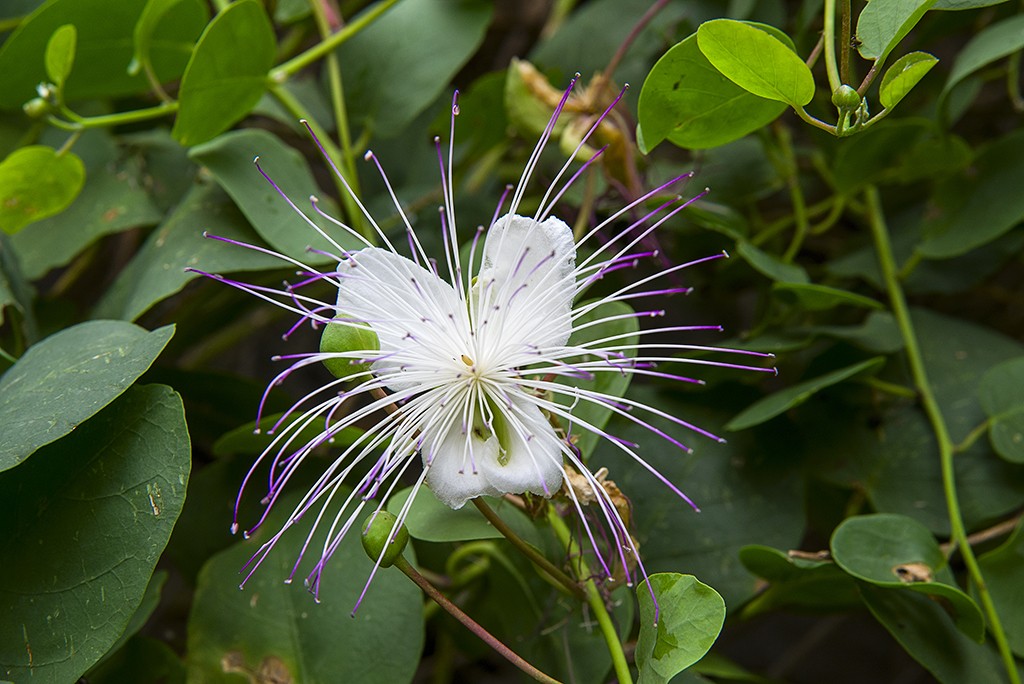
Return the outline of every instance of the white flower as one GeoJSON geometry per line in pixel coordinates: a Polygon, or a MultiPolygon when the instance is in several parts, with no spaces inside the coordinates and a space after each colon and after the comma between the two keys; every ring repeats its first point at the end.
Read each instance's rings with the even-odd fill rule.
{"type": "MultiPolygon", "coordinates": [[[[441,162],[445,198],[440,218],[446,253],[440,263],[426,253],[396,198],[395,204],[404,221],[409,244],[408,256],[401,254],[366,212],[383,245],[347,252],[337,244],[337,268],[326,272],[301,265],[302,284],[327,283],[338,292],[328,303],[303,294],[299,285],[278,291],[211,276],[284,306],[315,325],[338,326],[359,333],[343,348],[285,357],[294,363],[271,384],[278,383],[298,368],[323,362],[352,369],[297,403],[275,427],[276,438],[249,472],[244,489],[259,466],[270,465],[270,485],[264,499],[268,510],[309,454],[348,427],[377,421],[335,458],[289,517],[289,522],[252,558],[253,571],[288,528],[309,511],[317,508],[313,529],[330,517],[330,532],[307,582],[318,592],[320,571],[373,496],[385,500],[406,472],[419,470],[414,493],[424,483],[438,499],[454,509],[481,495],[532,494],[549,498],[561,490],[583,518],[583,499],[595,498],[622,568],[631,567],[632,544],[627,523],[573,445],[572,433],[591,430],[623,450],[689,502],[681,492],[646,463],[634,447],[572,413],[578,403],[597,404],[664,437],[681,448],[689,449],[648,422],[646,416],[657,416],[714,439],[719,438],[655,407],[596,391],[583,382],[602,373],[646,375],[698,383],[655,368],[660,363],[684,362],[747,368],[741,365],[675,356],[680,351],[714,348],[646,341],[652,334],[721,329],[717,326],[661,326],[626,334],[613,334],[575,345],[572,334],[621,318],[658,316],[661,310],[593,316],[610,303],[687,291],[672,285],[650,288],[651,282],[711,257],[658,270],[596,300],[585,301],[583,294],[597,279],[658,254],[646,246],[655,230],[689,203],[676,197],[648,213],[642,208],[653,196],[690,175],[680,176],[629,204],[576,240],[569,226],[549,213],[579,172],[562,182],[576,154],[560,170],[533,217],[516,214],[533,170],[571,89],[570,85],[528,163],[506,213],[496,218],[474,235],[468,263],[462,263],[455,225],[450,146],[447,167],[441,162]],[[578,470],[591,486],[594,496],[577,495],[575,486],[561,489],[566,465],[578,470]],[[306,443],[298,436],[317,419],[326,423],[321,435],[306,443]],[[339,487],[357,470],[365,473],[349,492],[339,487]]],[[[605,573],[614,564],[593,544],[605,573]]],[[[398,516],[404,520],[415,493],[398,516]]],[[[332,219],[343,231],[359,236],[345,225],[332,219]]],[[[292,204],[311,227],[320,228],[292,204]]],[[[458,109],[453,100],[452,131],[458,109]]]]}

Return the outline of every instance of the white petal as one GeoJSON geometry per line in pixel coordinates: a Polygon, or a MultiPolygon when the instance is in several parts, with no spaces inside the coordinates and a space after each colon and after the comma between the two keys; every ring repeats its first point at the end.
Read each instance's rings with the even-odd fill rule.
{"type": "Polygon", "coordinates": [[[425,441],[422,456],[425,467],[429,468],[425,482],[439,500],[454,509],[461,508],[468,500],[481,495],[500,496],[507,493],[519,494],[529,492],[543,496],[551,496],[560,489],[563,475],[561,451],[557,434],[538,408],[527,399],[520,397],[512,397],[518,410],[513,415],[522,426],[526,439],[511,430],[506,446],[505,463],[499,462],[499,444],[497,438],[490,436],[485,440],[471,434],[465,435],[457,423],[439,441],[438,446],[430,453],[429,445],[437,443],[436,435],[429,435],[425,441]],[[466,442],[469,438],[472,458],[467,455],[466,442]]]}
{"type": "Polygon", "coordinates": [[[541,348],[565,345],[571,331],[571,310],[575,289],[573,276],[576,249],[571,229],[561,220],[551,217],[542,222],[516,215],[507,215],[500,218],[488,231],[483,252],[483,259],[476,286],[485,308],[482,316],[494,317],[495,312],[501,311],[502,328],[499,334],[503,345],[524,343],[541,348]]]}
{"type": "Polygon", "coordinates": [[[379,338],[379,347],[372,368],[391,390],[400,391],[420,385],[454,363],[464,351],[468,327],[466,308],[450,284],[407,258],[382,248],[367,248],[351,254],[338,268],[340,284],[337,303],[338,314],[367,323],[379,338]]]}

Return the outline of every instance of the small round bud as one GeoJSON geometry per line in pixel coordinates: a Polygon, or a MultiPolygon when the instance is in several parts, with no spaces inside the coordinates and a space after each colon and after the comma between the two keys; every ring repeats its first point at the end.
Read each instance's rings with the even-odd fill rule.
{"type": "Polygon", "coordinates": [[[51,106],[48,101],[40,97],[37,97],[30,100],[23,105],[23,110],[26,115],[34,119],[38,119],[43,117],[51,111],[51,106]]]}
{"type": "MultiPolygon", "coordinates": [[[[374,331],[368,326],[355,323],[330,323],[325,327],[321,337],[320,349],[322,353],[340,353],[362,352],[366,354],[379,350],[379,340],[374,331]]],[[[323,363],[336,378],[346,378],[352,375],[369,370],[370,363],[353,362],[352,357],[324,358],[323,363]]]]}
{"type": "Polygon", "coordinates": [[[838,109],[853,109],[859,106],[861,101],[861,97],[854,88],[844,84],[834,90],[832,96],[832,102],[838,109]]]}
{"type": "Polygon", "coordinates": [[[390,567],[399,558],[408,542],[409,535],[405,525],[399,525],[396,517],[388,511],[382,510],[371,514],[364,525],[362,536],[362,545],[368,556],[376,563],[380,558],[380,567],[390,567]]]}

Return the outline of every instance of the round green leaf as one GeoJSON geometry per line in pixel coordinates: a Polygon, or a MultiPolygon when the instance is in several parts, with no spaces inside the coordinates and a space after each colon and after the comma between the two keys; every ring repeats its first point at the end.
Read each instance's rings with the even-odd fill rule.
{"type": "Polygon", "coordinates": [[[868,3],[858,17],[856,35],[859,42],[858,50],[862,57],[869,60],[884,59],[891,51],[911,30],[936,0],[887,0],[877,3],[868,3]]]}
{"type": "Polygon", "coordinates": [[[17,253],[21,268],[27,279],[34,280],[44,275],[53,268],[65,265],[84,249],[102,236],[140,226],[150,226],[159,222],[163,214],[152,202],[145,186],[150,178],[146,175],[143,161],[137,156],[124,154],[115,141],[106,131],[93,130],[85,132],[74,146],[85,166],[86,176],[82,190],[71,204],[61,213],[34,223],[29,230],[23,230],[11,237],[11,244],[17,253]]]}
{"type": "Polygon", "coordinates": [[[924,525],[907,516],[888,514],[873,514],[848,518],[835,529],[831,541],[831,552],[836,563],[852,576],[880,587],[903,588],[943,598],[953,610],[955,623],[960,630],[980,644],[984,639],[984,619],[975,602],[955,585],[945,557],[932,534],[924,525]]]}
{"type": "MultiPolygon", "coordinates": [[[[449,542],[499,538],[503,535],[493,527],[474,506],[470,504],[455,510],[440,502],[428,488],[421,487],[408,511],[404,522],[413,538],[433,542],[449,542]]],[[[485,497],[489,506],[521,536],[535,545],[540,546],[536,528],[526,515],[505,500],[485,497]]],[[[413,491],[412,486],[392,494],[387,503],[387,510],[397,516],[413,491]]]]}
{"type": "Polygon", "coordinates": [[[71,72],[74,62],[76,47],[77,31],[74,25],[66,24],[59,27],[52,35],[46,46],[45,59],[45,68],[50,81],[58,86],[62,86],[71,72]]]}
{"type": "Polygon", "coordinates": [[[1024,394],[1021,389],[1024,385],[1024,356],[994,366],[982,377],[978,387],[978,396],[982,406],[989,419],[989,437],[994,450],[1005,459],[1013,463],[1024,463],[1024,394]]]}
{"type": "Polygon", "coordinates": [[[670,679],[702,658],[715,642],[723,626],[726,612],[725,603],[718,593],[692,576],[673,573],[659,573],[651,576],[637,588],[640,616],[640,629],[635,655],[641,684],[667,683],[670,679]],[[652,589],[658,604],[658,616],[651,596],[652,589]]]}
{"type": "Polygon", "coordinates": [[[819,610],[855,607],[860,601],[855,581],[831,561],[810,559],[791,556],[780,550],[760,545],[753,545],[740,548],[739,559],[750,572],[770,582],[770,586],[745,605],[742,612],[744,618],[783,607],[795,607],[819,610]]]}
{"type": "Polygon", "coordinates": [[[770,123],[785,110],[786,104],[757,96],[738,86],[716,69],[699,49],[696,34],[692,34],[666,52],[653,67],[643,83],[638,102],[638,131],[642,131],[643,149],[647,152],[666,139],[678,146],[689,149],[701,149],[719,146],[740,138],[770,123]]]}
{"type": "Polygon", "coordinates": [[[247,115],[256,104],[266,89],[267,75],[275,60],[276,44],[272,26],[259,0],[240,0],[229,5],[213,19],[203,32],[186,68],[179,93],[180,106],[171,134],[182,144],[189,146],[211,139],[247,115]],[[238,52],[244,46],[244,56],[238,52]]]}
{"type": "Polygon", "coordinates": [[[719,19],[703,23],[698,29],[697,37],[700,50],[719,71],[742,88],[761,97],[786,103],[794,107],[801,107],[809,103],[813,97],[815,89],[813,75],[803,60],[784,43],[774,36],[763,30],[742,22],[726,19],[719,19]]]}
{"type": "Polygon", "coordinates": [[[0,547],[3,557],[17,561],[0,565],[0,676],[20,681],[73,682],[107,652],[125,630],[142,601],[155,566],[183,504],[190,467],[190,445],[181,398],[166,386],[136,387],[74,433],[42,450],[38,457],[0,475],[0,547]]]}
{"type": "Polygon", "coordinates": [[[734,431],[742,430],[765,422],[803,403],[816,393],[826,388],[858,375],[876,373],[885,362],[884,357],[876,357],[788,387],[787,388],[758,400],[737,415],[725,426],[727,430],[734,431]]]}
{"type": "MultiPolygon", "coordinates": [[[[254,166],[253,159],[258,155],[261,167],[296,205],[306,209],[306,214],[324,231],[345,248],[358,249],[362,244],[330,222],[312,211],[308,198],[312,194],[317,194],[317,185],[306,161],[296,150],[287,146],[271,133],[259,130],[231,131],[191,150],[190,158],[209,169],[216,181],[230,196],[259,235],[278,251],[307,263],[315,263],[326,259],[306,251],[309,246],[335,254],[339,250],[309,226],[289,205],[272,185],[265,180],[254,166]]],[[[320,200],[320,207],[329,215],[338,215],[336,204],[329,197],[320,200]]]]}
{"type": "Polygon", "coordinates": [[[280,529],[303,493],[297,491],[280,499],[259,532],[210,558],[200,574],[188,627],[188,681],[238,682],[238,675],[230,672],[275,672],[286,681],[309,683],[359,682],[388,684],[410,680],[419,662],[424,636],[421,591],[396,569],[379,569],[354,617],[351,612],[374,566],[361,547],[358,529],[354,526],[324,569],[318,604],[300,582],[318,557],[329,523],[320,525],[294,584],[284,584],[301,552],[308,528],[289,530],[240,591],[240,571],[261,545],[280,529]]]}
{"type": "Polygon", "coordinates": [[[150,333],[130,323],[118,321],[88,321],[61,331],[31,347],[0,379],[0,471],[16,466],[39,448],[66,435],[119,396],[148,369],[173,334],[173,326],[166,326],[150,333]]]}
{"type": "Polygon", "coordinates": [[[50,147],[34,145],[14,150],[0,165],[0,229],[10,234],[16,233],[30,223],[61,212],[77,197],[85,181],[84,162],[71,152],[58,153],[50,147]]]}
{"type": "Polygon", "coordinates": [[[913,52],[899,58],[885,73],[879,88],[879,99],[884,108],[894,107],[931,69],[938,62],[938,58],[923,52],[913,52]]]}

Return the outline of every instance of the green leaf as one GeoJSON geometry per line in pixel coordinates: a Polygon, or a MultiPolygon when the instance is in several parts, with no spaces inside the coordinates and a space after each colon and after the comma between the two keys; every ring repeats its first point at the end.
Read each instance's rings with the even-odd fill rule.
{"type": "MultiPolygon", "coordinates": [[[[258,129],[229,132],[191,150],[190,158],[208,168],[219,185],[228,193],[259,235],[279,252],[308,263],[324,262],[325,258],[307,252],[307,246],[337,254],[339,248],[321,236],[303,220],[261,175],[252,161],[258,155],[261,167],[297,206],[306,208],[306,214],[324,231],[345,249],[358,249],[363,243],[312,211],[308,197],[318,194],[318,187],[308,166],[300,153],[287,146],[271,133],[258,129]]],[[[338,215],[337,205],[329,198],[320,200],[321,208],[330,215],[338,215]]]]}
{"type": "MultiPolygon", "coordinates": [[[[577,319],[573,323],[573,331],[568,342],[569,346],[580,346],[606,338],[621,336],[612,344],[627,346],[637,343],[639,324],[629,304],[617,301],[603,303],[577,319]]],[[[593,379],[559,377],[556,381],[568,387],[576,387],[614,397],[624,396],[630,384],[631,374],[615,371],[595,372],[593,379]]],[[[605,404],[580,398],[578,402],[574,396],[559,394],[554,397],[556,402],[564,406],[576,405],[571,411],[574,417],[591,425],[598,430],[602,430],[614,412],[605,404]]],[[[575,444],[586,460],[600,439],[599,434],[581,427],[574,430],[575,444]]],[[[596,360],[594,356],[583,356],[565,360],[570,364],[596,360]]],[[[626,349],[622,352],[628,357],[636,355],[634,350],[626,349]]],[[[597,300],[592,300],[576,306],[592,303],[597,300]]]]}
{"type": "MultiPolygon", "coordinates": [[[[300,582],[284,584],[302,550],[309,526],[286,533],[245,585],[244,591],[239,591],[240,572],[260,546],[280,529],[304,492],[296,491],[279,499],[265,522],[251,539],[237,543],[210,559],[200,574],[188,627],[188,681],[237,682],[239,672],[274,672],[281,680],[313,684],[349,681],[386,684],[410,680],[418,665],[424,637],[421,591],[395,568],[378,570],[355,615],[350,614],[371,573],[373,563],[363,551],[355,525],[323,570],[318,604],[300,582]]],[[[319,556],[329,524],[321,524],[297,576],[304,577],[319,556]]]]}
{"type": "Polygon", "coordinates": [[[885,357],[876,357],[788,387],[780,391],[760,399],[745,409],[726,424],[725,429],[732,431],[739,431],[765,422],[805,402],[817,392],[855,376],[863,374],[875,374],[885,362],[885,357]]]}
{"type": "Polygon", "coordinates": [[[1009,0],[937,0],[932,7],[933,10],[950,10],[957,11],[997,5],[1009,0]]]}
{"type": "Polygon", "coordinates": [[[814,326],[809,329],[811,332],[844,340],[856,345],[861,348],[874,353],[887,354],[894,353],[904,348],[904,341],[892,314],[885,311],[871,311],[861,325],[853,326],[814,326]]]}
{"type": "Polygon", "coordinates": [[[884,0],[877,3],[869,2],[861,12],[857,20],[856,37],[859,42],[858,49],[861,56],[868,60],[883,60],[920,20],[923,15],[937,0],[884,0]]]}
{"type": "Polygon", "coordinates": [[[190,463],[190,447],[181,399],[167,386],[137,387],[64,439],[46,447],[32,461],[0,475],[0,521],[3,556],[19,562],[0,564],[0,610],[5,617],[0,623],[0,670],[18,681],[73,682],[103,656],[122,634],[143,598],[155,566],[183,504],[190,463]]]}
{"type": "MultiPolygon", "coordinates": [[[[260,421],[258,431],[255,421],[238,427],[222,435],[214,444],[212,448],[213,454],[220,457],[237,454],[258,455],[271,445],[276,435],[270,431],[284,414],[264,415],[260,421]]],[[[333,448],[349,446],[363,433],[362,429],[352,426],[344,429],[327,443],[333,448]]],[[[296,433],[294,438],[295,444],[305,444],[323,433],[322,423],[312,423],[296,433]]]]}
{"type": "Polygon", "coordinates": [[[692,665],[705,655],[718,637],[724,623],[726,611],[725,603],[718,593],[692,576],[673,573],[660,573],[649,576],[637,589],[640,614],[640,629],[635,656],[639,674],[639,684],[665,684],[674,676],[692,665]],[[658,604],[657,612],[651,597],[652,589],[658,604]]]}
{"type": "Polygon", "coordinates": [[[1016,131],[990,144],[981,151],[973,163],[964,173],[953,176],[936,186],[932,199],[932,205],[923,223],[924,239],[917,249],[923,256],[933,259],[943,259],[964,254],[1003,235],[1015,227],[1024,217],[1024,193],[1018,192],[1020,178],[1024,176],[1024,131],[1016,131]]]}
{"type": "Polygon", "coordinates": [[[638,135],[643,141],[641,149],[646,153],[666,139],[678,146],[689,149],[701,149],[720,146],[738,139],[770,123],[786,109],[785,104],[754,95],[729,80],[711,64],[698,47],[696,34],[692,34],[671,48],[659,59],[645,79],[638,101],[638,135]]]}
{"type": "Polygon", "coordinates": [[[211,273],[223,273],[247,270],[261,270],[281,267],[285,263],[274,257],[241,247],[203,238],[202,232],[262,247],[259,237],[248,226],[244,218],[221,190],[212,185],[195,185],[174,211],[151,235],[103,296],[93,312],[93,316],[134,320],[156,303],[182,289],[186,283],[199,276],[185,271],[185,267],[195,267],[211,273]]]}
{"type": "Polygon", "coordinates": [[[157,45],[165,49],[174,49],[182,55],[182,69],[191,54],[196,41],[209,20],[207,5],[199,0],[148,0],[134,28],[133,36],[134,42],[133,58],[130,69],[152,69],[152,53],[157,45]]]}
{"type": "Polygon", "coordinates": [[[903,647],[909,654],[944,684],[1003,684],[1006,680],[1006,673],[998,656],[993,649],[976,643],[957,630],[939,602],[913,592],[881,588],[864,583],[861,587],[862,598],[873,615],[903,647]]]}
{"type": "Polygon", "coordinates": [[[61,88],[70,74],[74,63],[76,47],[77,31],[74,25],[66,24],[59,27],[52,35],[46,46],[45,59],[45,67],[49,81],[61,88]]]}
{"type": "Polygon", "coordinates": [[[31,347],[0,379],[0,471],[15,467],[39,448],[68,434],[119,396],[146,371],[166,345],[173,333],[173,325],[150,332],[131,324],[118,321],[89,321],[61,331],[31,347]]]}
{"type": "Polygon", "coordinates": [[[16,233],[32,222],[57,214],[67,208],[81,191],[85,178],[84,166],[81,160],[71,152],[58,153],[48,146],[32,145],[15,150],[0,164],[0,228],[10,234],[16,233]]]}
{"type": "Polygon", "coordinates": [[[464,0],[454,3],[431,0],[404,0],[343,44],[336,52],[345,71],[345,92],[350,122],[367,127],[375,136],[391,136],[402,130],[445,91],[452,78],[477,50],[484,38],[493,12],[492,3],[481,0],[464,0]]]}
{"type": "Polygon", "coordinates": [[[955,585],[955,580],[947,564],[947,559],[930,531],[919,522],[906,516],[887,514],[872,514],[848,518],[836,528],[831,539],[831,553],[836,563],[854,577],[880,587],[899,588],[922,593],[945,601],[952,609],[957,627],[965,634],[980,644],[984,641],[985,625],[981,611],[971,598],[955,585]]]}
{"type": "Polygon", "coordinates": [[[801,107],[809,103],[813,97],[815,88],[813,76],[805,63],[782,41],[765,31],[745,23],[727,19],[718,19],[701,24],[697,31],[698,45],[705,57],[725,76],[744,89],[760,97],[784,102],[794,107],[801,107]]]}
{"type": "Polygon", "coordinates": [[[186,684],[184,665],[177,653],[165,641],[143,636],[137,636],[128,641],[126,645],[86,673],[85,678],[90,684],[120,684],[124,682],[135,684],[186,684]]]}
{"type": "Polygon", "coordinates": [[[152,575],[146,587],[145,593],[122,633],[97,665],[105,663],[113,656],[135,635],[142,629],[154,612],[160,602],[164,586],[168,578],[168,572],[164,570],[157,570],[152,575]]]}
{"type": "Polygon", "coordinates": [[[993,449],[1002,457],[1012,463],[1024,463],[1024,394],[1021,390],[1024,385],[1024,357],[1019,357],[995,366],[982,376],[978,386],[978,396],[982,407],[989,418],[989,436],[993,449]]]}
{"type": "Polygon", "coordinates": [[[267,86],[267,74],[275,61],[276,43],[272,26],[259,0],[240,0],[229,5],[214,18],[203,32],[190,58],[183,77],[179,94],[180,107],[171,133],[182,145],[191,146],[210,139],[222,132],[247,115],[259,100],[267,86]],[[244,58],[238,51],[244,45],[244,58]]]}
{"type": "MultiPolygon", "coordinates": [[[[1024,600],[1024,524],[1019,523],[1014,531],[1006,541],[997,548],[982,555],[978,560],[987,587],[998,613],[1011,649],[1019,657],[1024,657],[1024,613],[1019,608],[1024,600]]],[[[972,589],[976,595],[977,588],[972,585],[972,589]]]]}
{"type": "Polygon", "coordinates": [[[742,257],[754,268],[767,277],[775,281],[806,284],[811,281],[804,268],[796,264],[787,263],[775,256],[767,253],[745,240],[741,240],[737,246],[737,253],[742,257]]]}
{"type": "Polygon", "coordinates": [[[899,58],[886,72],[879,87],[879,99],[884,108],[892,108],[904,98],[931,69],[940,60],[932,55],[922,52],[913,52],[899,58]]]}
{"type": "MultiPolygon", "coordinates": [[[[77,29],[75,67],[62,91],[66,101],[123,96],[147,92],[151,87],[144,76],[129,73],[128,68],[133,52],[133,33],[147,0],[47,0],[29,15],[0,47],[0,69],[5,85],[0,90],[0,109],[18,109],[36,94],[36,85],[46,80],[45,53],[49,39],[59,27],[70,24],[77,29]]],[[[158,80],[169,80],[179,77],[189,55],[181,50],[184,44],[195,39],[198,29],[194,20],[191,24],[163,23],[160,27],[161,40],[153,43],[152,59],[158,80]]]]}
{"type": "Polygon", "coordinates": [[[772,287],[772,291],[782,298],[811,311],[823,311],[842,305],[847,305],[878,310],[884,309],[884,305],[872,298],[836,288],[812,283],[788,282],[775,282],[772,287]]]}
{"type": "Polygon", "coordinates": [[[1024,15],[1018,14],[989,26],[972,37],[958,53],[939,99],[944,102],[956,85],[975,72],[996,61],[1024,49],[1024,15]]]}
{"type": "Polygon", "coordinates": [[[84,249],[102,236],[140,226],[156,225],[164,214],[153,204],[143,184],[148,181],[143,160],[134,155],[124,155],[111,136],[104,131],[88,131],[76,142],[76,149],[82,158],[86,172],[83,190],[66,210],[57,215],[37,222],[28,230],[24,230],[11,237],[11,244],[17,253],[26,278],[34,280],[44,275],[53,268],[65,265],[84,249]]]}

